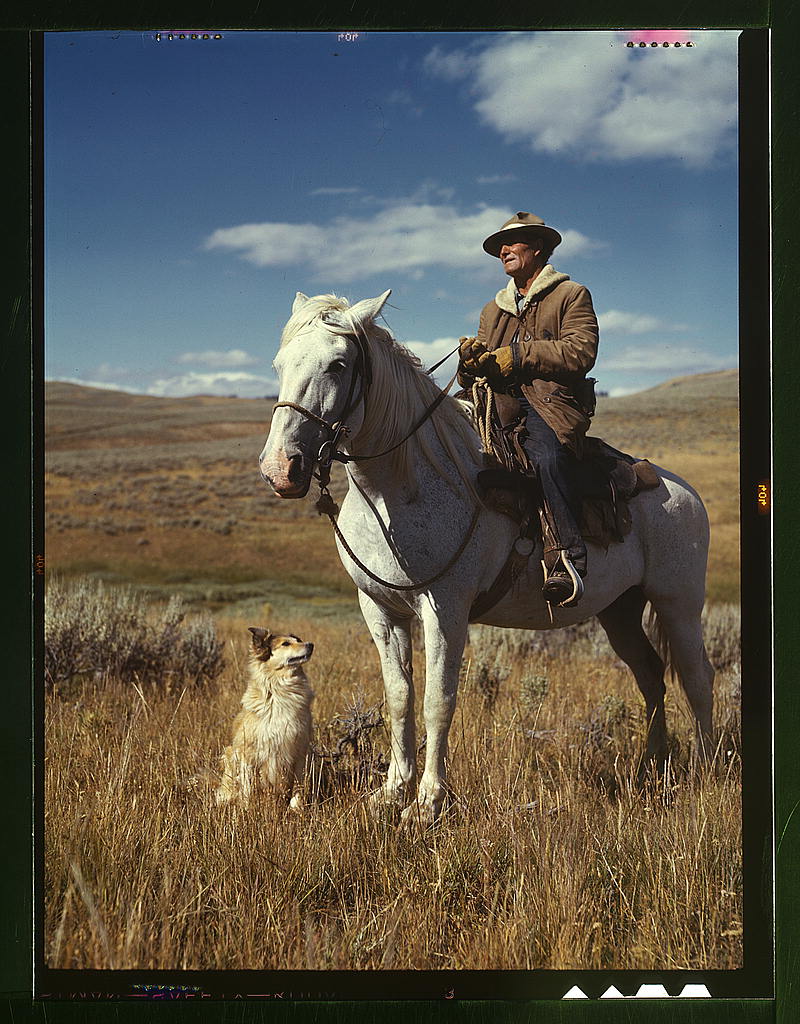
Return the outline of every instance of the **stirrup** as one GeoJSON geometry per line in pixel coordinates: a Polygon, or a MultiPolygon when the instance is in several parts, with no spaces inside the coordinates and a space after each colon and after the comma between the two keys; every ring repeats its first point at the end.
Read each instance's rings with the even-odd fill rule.
{"type": "Polygon", "coordinates": [[[566,607],[576,605],[584,593],[584,586],[583,581],[572,563],[565,553],[561,552],[559,556],[559,560],[564,569],[558,568],[558,562],[546,578],[542,590],[543,595],[549,604],[555,604],[559,607],[566,607]],[[565,589],[571,584],[571,593],[564,597],[565,589]]]}

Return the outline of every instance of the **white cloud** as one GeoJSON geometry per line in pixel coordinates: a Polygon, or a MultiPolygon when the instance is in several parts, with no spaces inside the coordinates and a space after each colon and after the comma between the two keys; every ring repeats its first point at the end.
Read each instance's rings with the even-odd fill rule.
{"type": "Polygon", "coordinates": [[[129,377],[131,372],[129,369],[107,363],[103,363],[95,368],[93,376],[99,380],[107,381],[129,377]]]}
{"type": "Polygon", "coordinates": [[[340,195],[357,194],[362,190],[358,187],[320,187],[311,191],[310,195],[315,196],[325,195],[326,196],[336,196],[340,195]]]}
{"type": "Polygon", "coordinates": [[[641,371],[666,372],[673,376],[734,368],[737,364],[736,354],[718,354],[688,345],[673,346],[662,342],[656,346],[629,347],[614,354],[606,355],[602,351],[596,368],[603,373],[610,371],[641,371]]]}
{"type": "Polygon", "coordinates": [[[51,377],[47,376],[45,382],[62,383],[67,383],[80,386],[108,390],[125,392],[133,394],[142,394],[141,390],[133,387],[113,382],[71,377],[60,377],[62,376],[51,377]]]}
{"type": "Polygon", "coordinates": [[[418,117],[422,114],[424,109],[409,89],[394,89],[387,97],[387,102],[403,108],[408,112],[418,117]]]}
{"type": "Polygon", "coordinates": [[[687,325],[679,323],[671,323],[651,315],[615,310],[609,310],[598,315],[598,322],[601,332],[626,335],[632,335],[648,333],[658,331],[682,331],[687,329],[687,325]]]}
{"type": "Polygon", "coordinates": [[[470,64],[467,51],[454,51],[447,53],[437,45],[426,56],[423,61],[423,67],[427,72],[445,80],[454,81],[464,79],[470,72],[470,64]]]}
{"type": "Polygon", "coordinates": [[[251,223],[217,230],[206,240],[205,249],[219,248],[242,251],[245,259],[259,266],[277,265],[295,262],[306,262],[326,244],[326,231],[314,224],[268,223],[251,223]]]}
{"type": "Polygon", "coordinates": [[[236,395],[240,397],[259,397],[278,394],[278,382],[274,379],[243,372],[221,372],[214,373],[202,373],[192,372],[168,378],[156,379],[146,390],[146,394],[167,397],[183,397],[200,394],[207,394],[219,396],[236,395]]]}
{"type": "Polygon", "coordinates": [[[200,352],[186,352],[177,357],[177,362],[182,364],[197,363],[213,368],[221,369],[253,365],[259,363],[257,359],[241,349],[231,349],[226,351],[208,350],[200,352]]]}
{"type": "MultiPolygon", "coordinates": [[[[509,210],[481,205],[474,212],[466,214],[446,203],[400,201],[383,207],[368,217],[338,216],[327,225],[275,223],[246,224],[217,230],[206,240],[205,248],[238,252],[241,258],[261,267],[301,265],[316,276],[332,283],[400,272],[419,278],[425,270],[481,268],[489,259],[482,249],[482,241],[508,219],[509,210]]],[[[598,249],[604,245],[572,229],[562,231],[563,241],[558,250],[559,258],[569,259],[598,249]]]]}
{"type": "MultiPolygon", "coordinates": [[[[404,342],[405,346],[413,351],[421,360],[423,365],[426,369],[432,367],[447,354],[457,347],[459,339],[455,337],[442,337],[430,342],[416,341],[404,342]]],[[[436,383],[443,387],[455,373],[458,361],[458,355],[457,351],[445,360],[432,376],[436,383]]]]}
{"type": "Polygon", "coordinates": [[[693,167],[705,167],[718,157],[735,155],[737,116],[737,32],[697,32],[695,48],[628,49],[625,35],[606,32],[559,32],[502,34],[482,50],[466,49],[446,53],[436,46],[424,61],[426,71],[447,81],[467,80],[480,119],[512,143],[522,143],[533,150],[585,161],[616,161],[659,158],[680,160],[693,167]]]}
{"type": "Polygon", "coordinates": [[[496,175],[479,176],[476,180],[478,184],[501,184],[510,183],[518,180],[517,176],[513,174],[494,174],[496,175]]]}

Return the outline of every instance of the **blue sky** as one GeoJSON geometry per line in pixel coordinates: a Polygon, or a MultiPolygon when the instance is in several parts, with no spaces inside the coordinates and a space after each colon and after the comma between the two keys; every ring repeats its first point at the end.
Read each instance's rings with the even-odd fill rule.
{"type": "Polygon", "coordinates": [[[534,211],[565,236],[550,262],[591,290],[601,326],[598,387],[615,395],[640,390],[671,377],[737,366],[738,325],[736,32],[693,33],[693,47],[627,47],[631,35],[602,32],[474,33],[371,33],[349,43],[330,33],[224,33],[222,40],[156,40],[151,33],[48,33],[45,44],[45,141],[46,377],[159,395],[226,394],[255,397],[277,393],[271,364],[296,291],[334,292],[355,301],[393,289],[385,317],[394,334],[430,364],[477,328],[478,311],[507,281],[498,261],[482,252],[481,241],[518,210],[534,211]]]}

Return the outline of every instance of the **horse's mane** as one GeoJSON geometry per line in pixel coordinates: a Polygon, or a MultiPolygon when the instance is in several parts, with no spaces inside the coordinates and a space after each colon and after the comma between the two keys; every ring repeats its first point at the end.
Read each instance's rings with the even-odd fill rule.
{"type": "MultiPolygon", "coordinates": [[[[367,397],[365,421],[352,443],[354,454],[368,454],[389,448],[400,441],[439,393],[439,388],[425,371],[418,357],[395,339],[389,331],[368,320],[353,315],[348,299],[330,294],[311,297],[292,316],[282,332],[280,346],[284,347],[302,329],[324,312],[335,312],[339,324],[326,321],[325,328],[335,334],[356,334],[367,343],[372,369],[372,378],[367,397]]],[[[465,450],[476,449],[476,434],[465,408],[449,395],[432,414],[431,421],[448,459],[470,491],[475,494],[472,469],[462,455],[465,450]]],[[[390,455],[396,476],[415,487],[412,453],[420,449],[431,465],[447,480],[453,481],[426,442],[422,433],[416,433],[390,455]]]]}

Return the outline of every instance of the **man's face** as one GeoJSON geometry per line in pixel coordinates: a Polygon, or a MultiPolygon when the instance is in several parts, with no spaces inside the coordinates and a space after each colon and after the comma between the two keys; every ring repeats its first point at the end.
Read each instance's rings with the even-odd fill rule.
{"type": "Polygon", "coordinates": [[[542,250],[535,245],[524,242],[515,242],[501,246],[500,257],[505,273],[517,279],[528,279],[534,276],[537,271],[541,269],[542,264],[541,257],[542,250]]]}

